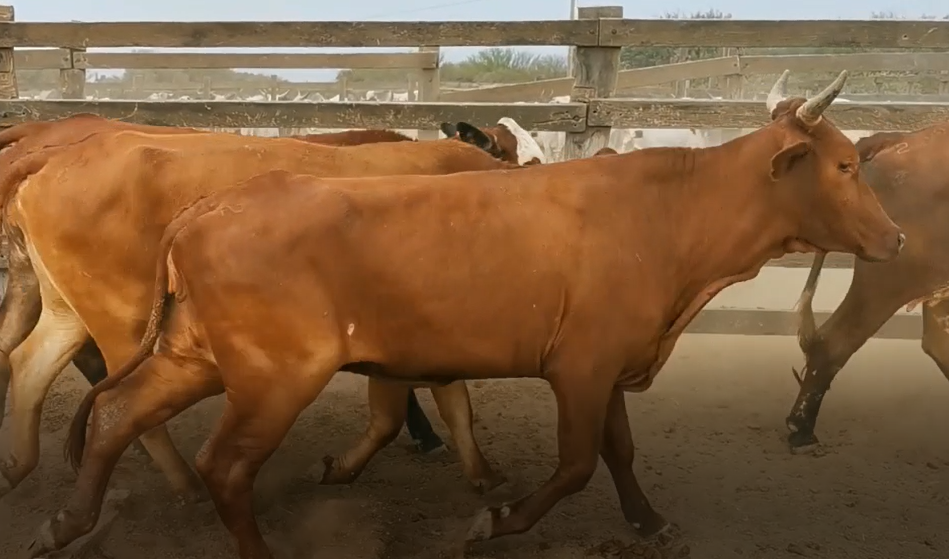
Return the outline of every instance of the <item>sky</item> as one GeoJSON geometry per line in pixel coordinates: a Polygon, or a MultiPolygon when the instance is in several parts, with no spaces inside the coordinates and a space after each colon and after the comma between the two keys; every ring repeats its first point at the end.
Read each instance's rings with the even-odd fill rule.
{"type": "MultiPolygon", "coordinates": [[[[17,21],[357,21],[364,20],[385,21],[548,20],[569,18],[571,0],[94,0],[0,0],[0,4],[14,4],[17,21]]],[[[891,12],[907,18],[917,18],[923,15],[949,15],[949,2],[942,0],[803,0],[784,1],[764,0],[668,0],[661,2],[647,2],[640,0],[579,0],[579,6],[604,5],[623,6],[626,18],[655,18],[667,13],[687,14],[714,9],[731,14],[734,19],[868,19],[873,12],[891,12]]],[[[278,73],[289,79],[333,79],[335,72],[286,71],[278,73]]],[[[470,48],[443,49],[448,60],[460,60],[472,52],[470,48]]],[[[565,49],[536,47],[530,50],[538,53],[565,52],[565,49]]],[[[299,52],[302,49],[265,49],[270,51],[299,52]]],[[[330,49],[323,52],[343,52],[348,49],[330,49]]]]}

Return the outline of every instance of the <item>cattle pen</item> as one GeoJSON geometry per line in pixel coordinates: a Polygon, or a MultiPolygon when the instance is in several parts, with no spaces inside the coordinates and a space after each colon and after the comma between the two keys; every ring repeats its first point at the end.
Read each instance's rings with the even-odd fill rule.
{"type": "MultiPolygon", "coordinates": [[[[626,129],[727,129],[723,139],[768,123],[769,116],[749,79],[791,69],[791,92],[803,93],[824,83],[798,74],[897,70],[934,76],[935,91],[903,96],[848,93],[826,113],[844,131],[912,130],[949,119],[949,21],[833,21],[627,20],[618,6],[582,8],[574,21],[379,22],[171,22],[89,23],[16,22],[11,7],[0,6],[0,127],[88,112],[137,123],[206,128],[385,128],[417,130],[421,139],[437,138],[439,123],[464,121],[483,127],[509,116],[531,132],[563,134],[562,158],[588,157],[610,142],[612,131],[626,129]],[[124,100],[103,99],[110,89],[87,81],[89,70],[129,68],[397,69],[406,71],[406,101],[350,99],[353,84],[311,85],[263,79],[260,85],[202,82],[179,84],[174,91],[194,97],[186,100],[147,100],[156,90],[136,81],[124,100]],[[463,46],[575,46],[573,77],[473,88],[451,88],[440,82],[440,49],[463,46]],[[722,57],[635,69],[620,69],[622,47],[721,48],[722,57]],[[60,100],[20,98],[17,70],[58,69],[60,100]],[[414,52],[235,54],[227,48],[412,48],[414,52]],[[868,51],[842,55],[746,55],[744,50],[765,47],[801,48],[815,45],[868,51]],[[104,52],[129,47],[206,50],[202,52],[104,52]],[[264,92],[264,100],[222,99],[247,89],[264,92]],[[700,100],[690,81],[717,79],[700,100]],[[312,92],[340,97],[334,101],[302,99],[312,92]]],[[[826,449],[816,456],[791,458],[783,444],[783,414],[796,388],[787,368],[800,363],[793,306],[813,258],[793,255],[771,261],[756,280],[727,289],[694,320],[684,338],[654,390],[635,397],[630,409],[637,443],[644,451],[637,465],[654,503],[693,538],[693,557],[936,558],[949,556],[949,537],[934,528],[949,509],[949,455],[931,426],[949,419],[944,403],[949,387],[917,348],[922,324],[918,312],[898,312],[854,359],[834,388],[836,408],[827,411],[826,449]]],[[[264,525],[313,558],[440,557],[446,540],[463,529],[483,498],[466,493],[454,456],[410,456],[399,442],[381,454],[353,487],[313,487],[306,473],[329,448],[341,449],[363,426],[365,404],[361,378],[341,375],[302,418],[258,485],[264,525]]],[[[133,456],[119,465],[116,484],[137,494],[107,542],[82,551],[90,557],[230,557],[227,539],[209,509],[167,505],[167,490],[145,457],[133,456]]],[[[543,386],[522,380],[508,383],[474,383],[472,398],[484,451],[512,481],[503,490],[515,495],[545,476],[556,457],[554,401],[543,386]]],[[[589,490],[574,497],[529,534],[483,548],[474,557],[512,558],[638,557],[613,538],[625,536],[608,475],[599,470],[589,490]]],[[[75,374],[59,383],[45,409],[42,473],[0,502],[0,557],[14,556],[39,522],[58,507],[74,480],[58,458],[61,433],[85,387],[75,374]]],[[[171,428],[186,454],[196,452],[221,406],[212,400],[184,413],[171,428]]],[[[831,254],[817,303],[817,323],[826,320],[846,289],[853,257],[831,254]]],[[[429,394],[423,390],[423,405],[435,415],[429,394]]]]}

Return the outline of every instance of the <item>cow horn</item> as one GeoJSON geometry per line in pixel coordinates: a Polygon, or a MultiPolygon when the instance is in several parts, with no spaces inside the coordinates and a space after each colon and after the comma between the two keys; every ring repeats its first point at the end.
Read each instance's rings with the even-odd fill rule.
{"type": "Polygon", "coordinates": [[[820,93],[809,99],[802,105],[799,108],[796,115],[803,123],[810,125],[815,125],[820,121],[822,114],[831,104],[834,100],[841,92],[848,76],[848,72],[844,69],[837,78],[825,89],[820,93]]]}
{"type": "Polygon", "coordinates": [[[787,98],[787,82],[790,72],[789,70],[785,70],[774,85],[767,98],[766,105],[769,113],[773,112],[779,103],[787,98]]]}

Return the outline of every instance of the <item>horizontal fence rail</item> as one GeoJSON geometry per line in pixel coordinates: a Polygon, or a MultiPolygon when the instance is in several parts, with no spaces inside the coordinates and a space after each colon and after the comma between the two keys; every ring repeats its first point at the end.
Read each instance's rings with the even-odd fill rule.
{"type": "MultiPolygon", "coordinates": [[[[146,124],[206,127],[366,127],[429,128],[443,122],[467,121],[477,125],[492,125],[505,116],[513,118],[526,128],[541,131],[580,132],[589,127],[643,128],[650,129],[679,128],[750,128],[765,126],[771,120],[762,101],[716,100],[591,99],[588,103],[561,103],[515,104],[503,103],[353,102],[159,101],[17,100],[0,101],[0,126],[8,126],[34,120],[52,120],[80,113],[95,113],[105,117],[146,124]]],[[[825,114],[840,128],[846,130],[911,130],[949,120],[949,104],[927,103],[847,103],[837,102],[825,114]]]]}
{"type": "Polygon", "coordinates": [[[199,48],[239,47],[415,47],[419,45],[442,46],[501,46],[558,45],[618,47],[622,46],[711,47],[785,47],[914,48],[949,49],[949,21],[816,20],[772,21],[742,20],[645,20],[604,18],[600,20],[489,22],[115,22],[90,23],[70,22],[17,22],[0,24],[0,47],[176,47],[199,48]]]}
{"type": "Polygon", "coordinates": [[[232,69],[236,68],[277,69],[341,68],[354,69],[437,69],[439,54],[435,52],[397,53],[335,53],[325,54],[299,53],[277,54],[273,53],[255,54],[233,53],[128,53],[74,52],[75,61],[70,59],[70,49],[16,49],[15,54],[15,65],[18,70],[34,70],[67,68],[90,69],[232,69]]]}

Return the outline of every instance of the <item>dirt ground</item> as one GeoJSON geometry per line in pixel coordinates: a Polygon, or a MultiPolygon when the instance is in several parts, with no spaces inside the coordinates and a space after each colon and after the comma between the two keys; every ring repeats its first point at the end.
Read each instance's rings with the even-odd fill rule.
{"type": "MultiPolygon", "coordinates": [[[[627,397],[637,449],[637,475],[655,507],[679,526],[693,558],[944,559],[949,556],[949,534],[944,529],[949,510],[949,383],[920,351],[918,342],[872,340],[845,368],[827,399],[819,428],[824,454],[791,456],[783,441],[783,419],[797,389],[788,368],[801,362],[794,338],[686,336],[650,392],[627,397]]],[[[308,469],[320,474],[322,456],[342,450],[365,426],[364,378],[340,373],[318,401],[308,409],[257,480],[259,518],[266,533],[302,559],[424,558],[452,548],[484,501],[498,501],[539,485],[552,471],[556,462],[554,403],[546,384],[530,381],[472,383],[478,435],[487,457],[513,481],[484,498],[469,490],[453,453],[424,457],[411,453],[406,433],[381,453],[353,486],[322,487],[307,479],[308,469]]],[[[138,559],[235,558],[225,531],[208,507],[176,505],[164,480],[143,455],[127,452],[112,480],[112,487],[131,491],[121,515],[100,546],[85,553],[90,558],[138,559]]],[[[608,473],[602,465],[587,489],[563,502],[529,533],[469,549],[467,557],[499,559],[617,557],[615,539],[625,544],[633,539],[622,518],[608,473]]],[[[42,465],[26,483],[0,501],[0,559],[17,559],[41,522],[66,502],[74,477],[60,456],[66,425],[86,384],[72,368],[56,384],[45,409],[42,465]]],[[[189,457],[194,455],[220,410],[220,399],[197,406],[171,422],[172,434],[189,457]]],[[[429,391],[419,391],[426,411],[437,417],[429,391]]],[[[435,420],[436,429],[448,440],[444,425],[435,420]]]]}

